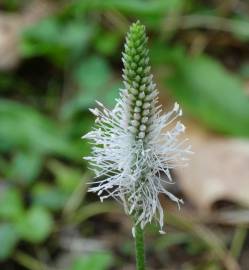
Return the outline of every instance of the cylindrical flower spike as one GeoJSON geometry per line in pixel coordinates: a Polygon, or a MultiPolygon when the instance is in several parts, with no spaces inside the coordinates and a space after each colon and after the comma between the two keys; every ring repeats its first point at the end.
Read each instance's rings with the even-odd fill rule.
{"type": "Polygon", "coordinates": [[[133,216],[135,220],[135,225],[140,225],[142,229],[149,223],[154,220],[158,222],[160,227],[160,232],[163,232],[163,210],[158,197],[161,192],[179,205],[183,202],[167,190],[167,184],[172,183],[169,169],[186,165],[187,156],[191,151],[185,140],[179,142],[178,137],[186,128],[178,121],[173,128],[168,126],[182,113],[177,103],[171,112],[162,115],[162,108],[158,103],[158,92],[153,81],[153,77],[150,73],[150,68],[145,27],[139,22],[132,24],[126,38],[125,48],[122,59],[124,66],[123,72],[124,88],[120,92],[120,96],[114,109],[110,111],[98,102],[99,109],[90,109],[97,116],[95,128],[83,137],[93,141],[92,155],[86,158],[92,166],[97,179],[89,190],[98,194],[101,200],[112,197],[122,203],[126,213],[133,216]]]}

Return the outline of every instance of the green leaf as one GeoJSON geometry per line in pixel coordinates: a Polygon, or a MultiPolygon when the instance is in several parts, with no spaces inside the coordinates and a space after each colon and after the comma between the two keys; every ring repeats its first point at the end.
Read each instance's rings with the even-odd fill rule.
{"type": "Polygon", "coordinates": [[[48,208],[52,210],[58,210],[62,209],[66,201],[67,201],[68,195],[57,187],[43,183],[38,183],[33,187],[32,192],[32,200],[34,205],[42,206],[48,208]]]}
{"type": "Polygon", "coordinates": [[[105,270],[109,269],[112,263],[112,257],[110,253],[105,253],[101,252],[103,253],[97,253],[86,256],[82,258],[77,258],[69,270],[90,270],[88,269],[95,270],[105,270]]]}
{"type": "Polygon", "coordinates": [[[126,14],[131,15],[141,16],[157,15],[166,14],[171,11],[177,11],[183,7],[183,1],[179,0],[167,0],[169,1],[161,0],[154,1],[152,0],[147,0],[146,3],[142,0],[128,0],[124,1],[114,0],[105,0],[107,1],[95,0],[96,1],[88,0],[82,1],[78,0],[74,4],[76,11],[80,12],[91,9],[98,10],[107,10],[114,9],[126,14]]]}
{"type": "Polygon", "coordinates": [[[99,98],[98,100],[102,99],[104,105],[109,106],[111,108],[113,108],[114,107],[116,98],[118,97],[119,89],[122,89],[123,86],[121,82],[116,82],[118,83],[115,83],[108,88],[108,91],[103,98],[99,98]]]}
{"type": "Polygon", "coordinates": [[[85,23],[80,20],[76,20],[67,22],[61,21],[58,18],[52,17],[41,21],[37,24],[33,26],[28,28],[23,34],[23,39],[21,45],[21,52],[24,57],[46,56],[52,60],[56,63],[61,64],[73,58],[75,59],[85,50],[94,31],[93,27],[85,23]]]}
{"type": "Polygon", "coordinates": [[[158,239],[155,244],[155,249],[159,251],[161,250],[165,250],[171,247],[171,246],[178,245],[185,243],[188,243],[189,239],[190,241],[190,237],[188,234],[184,233],[171,233],[166,236],[163,236],[158,239]]]}
{"type": "Polygon", "coordinates": [[[249,25],[248,18],[244,18],[246,19],[235,19],[231,20],[230,25],[232,34],[233,32],[235,36],[236,36],[243,41],[247,41],[249,38],[249,25]]]}
{"type": "Polygon", "coordinates": [[[55,176],[55,180],[58,186],[62,190],[68,193],[69,193],[73,192],[80,182],[82,180],[83,174],[81,170],[67,166],[59,162],[54,160],[55,161],[50,161],[48,165],[50,169],[55,176]]]}
{"type": "Polygon", "coordinates": [[[245,93],[242,83],[237,76],[226,71],[224,67],[213,59],[203,55],[195,57],[176,58],[175,67],[175,71],[171,77],[167,80],[167,84],[177,98],[177,100],[185,106],[193,116],[199,119],[208,126],[216,131],[239,136],[249,136],[249,100],[245,93]]]}
{"type": "Polygon", "coordinates": [[[20,192],[17,189],[13,188],[5,188],[7,189],[1,191],[0,198],[0,218],[5,220],[9,220],[13,221],[17,220],[23,216],[24,210],[23,203],[20,192]]]}
{"type": "MultiPolygon", "coordinates": [[[[92,89],[96,90],[108,82],[108,81],[111,77],[111,71],[109,66],[106,61],[102,58],[97,56],[92,56],[84,61],[78,68],[75,73],[75,78],[81,87],[85,87],[88,95],[90,95],[92,89]]],[[[86,96],[87,99],[87,95],[86,96]]]]}
{"type": "Polygon", "coordinates": [[[249,62],[246,62],[242,64],[240,68],[239,73],[243,79],[248,80],[249,78],[249,62]]]}
{"type": "Polygon", "coordinates": [[[113,54],[117,51],[118,47],[119,43],[120,45],[121,36],[119,33],[107,32],[103,32],[97,37],[94,43],[94,45],[96,48],[101,54],[108,55],[108,56],[113,54]]]}
{"type": "MultiPolygon", "coordinates": [[[[111,70],[106,60],[103,58],[96,56],[92,56],[87,59],[79,65],[75,71],[74,76],[75,81],[79,88],[78,91],[73,98],[64,105],[62,113],[64,117],[68,118],[80,111],[87,109],[95,103],[96,99],[103,102],[110,99],[105,98],[106,94],[109,93],[111,76],[111,70]]],[[[118,93],[118,89],[116,89],[116,96],[118,93]]],[[[113,98],[112,105],[114,101],[113,98]]]]}
{"type": "Polygon", "coordinates": [[[18,235],[14,227],[10,224],[4,223],[5,224],[0,224],[0,241],[1,245],[0,252],[0,261],[4,261],[6,259],[11,256],[12,252],[13,252],[18,241],[18,235]]]}
{"type": "Polygon", "coordinates": [[[28,152],[18,152],[15,156],[13,160],[9,169],[8,178],[12,179],[16,182],[18,182],[25,185],[27,184],[31,184],[40,172],[40,170],[42,166],[42,162],[43,160],[42,155],[34,151],[30,151],[28,152]]]}
{"type": "MultiPolygon", "coordinates": [[[[12,149],[22,149],[26,153],[40,153],[41,155],[53,153],[69,157],[75,157],[76,150],[67,137],[64,130],[54,121],[43,115],[37,111],[30,107],[13,102],[8,100],[0,99],[0,149],[3,151],[8,151],[12,149]]],[[[26,159],[21,161],[19,156],[19,167],[21,163],[26,163],[27,167],[36,165],[30,156],[26,156],[29,154],[22,154],[22,158],[26,159]],[[29,162],[30,166],[27,166],[29,162]]]]}
{"type": "Polygon", "coordinates": [[[39,243],[43,241],[49,236],[52,231],[53,227],[53,220],[51,214],[44,208],[36,206],[33,206],[33,207],[29,209],[25,215],[20,219],[17,225],[17,228],[18,232],[22,239],[32,243],[39,243]]]}

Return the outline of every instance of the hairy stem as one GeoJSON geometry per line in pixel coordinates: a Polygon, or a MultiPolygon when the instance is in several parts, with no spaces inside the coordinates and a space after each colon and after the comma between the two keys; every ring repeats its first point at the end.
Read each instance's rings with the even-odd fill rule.
{"type": "Polygon", "coordinates": [[[140,224],[139,224],[135,226],[135,239],[136,257],[136,270],[145,270],[145,263],[144,246],[144,235],[143,228],[142,230],[140,224]]]}

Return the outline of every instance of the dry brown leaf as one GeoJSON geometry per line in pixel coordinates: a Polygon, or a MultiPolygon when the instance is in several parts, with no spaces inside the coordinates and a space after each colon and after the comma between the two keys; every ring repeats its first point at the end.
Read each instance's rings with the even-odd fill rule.
{"type": "Polygon", "coordinates": [[[223,200],[230,201],[243,206],[249,206],[249,140],[236,139],[219,137],[214,135],[208,134],[196,129],[189,128],[192,133],[188,135],[193,146],[193,151],[195,152],[191,157],[188,167],[176,170],[176,173],[179,179],[179,184],[185,195],[195,206],[201,210],[210,210],[215,202],[223,200]]]}

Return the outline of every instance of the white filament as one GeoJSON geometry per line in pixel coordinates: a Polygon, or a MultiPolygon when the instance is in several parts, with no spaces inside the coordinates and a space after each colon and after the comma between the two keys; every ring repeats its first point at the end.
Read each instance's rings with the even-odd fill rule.
{"type": "Polygon", "coordinates": [[[99,195],[101,200],[112,197],[123,204],[126,214],[133,215],[136,219],[136,224],[140,224],[142,228],[153,220],[157,221],[160,227],[160,232],[163,233],[163,223],[164,218],[163,209],[159,200],[158,195],[161,193],[166,195],[179,206],[183,201],[171,193],[166,188],[168,184],[172,183],[172,179],[170,173],[170,169],[180,166],[186,165],[186,155],[191,154],[190,146],[186,145],[186,140],[182,141],[177,140],[179,136],[185,129],[184,125],[177,121],[173,128],[168,126],[182,113],[177,102],[172,111],[165,114],[161,114],[160,106],[157,106],[157,89],[150,94],[152,101],[144,104],[143,116],[140,110],[141,102],[136,101],[135,114],[130,111],[132,95],[128,94],[127,90],[122,90],[114,110],[107,110],[101,103],[98,103],[100,109],[91,109],[91,112],[96,115],[96,127],[90,132],[83,137],[93,141],[92,155],[85,158],[90,162],[92,169],[96,175],[96,180],[88,191],[95,192],[99,195]],[[140,120],[142,124],[139,131],[136,129],[140,120]],[[129,123],[131,114],[134,115],[133,122],[129,123]],[[150,106],[151,110],[147,110],[150,106]],[[143,123],[147,123],[146,127],[143,123]]]}

